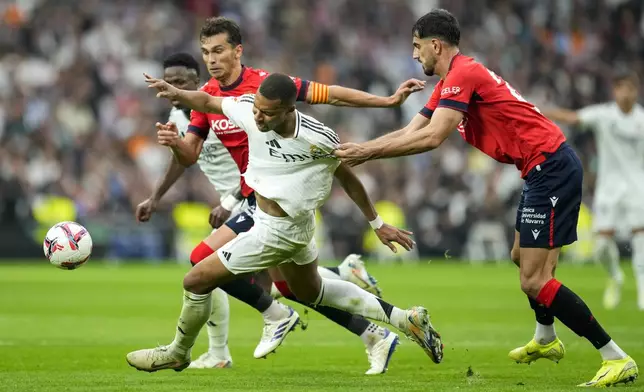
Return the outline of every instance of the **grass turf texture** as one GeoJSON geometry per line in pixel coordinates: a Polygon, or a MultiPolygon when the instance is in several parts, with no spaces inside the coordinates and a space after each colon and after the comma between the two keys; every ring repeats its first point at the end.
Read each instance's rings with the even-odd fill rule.
{"type": "MultiPolygon", "coordinates": [[[[559,365],[543,360],[530,366],[514,364],[507,357],[507,351],[530,340],[534,327],[533,314],[519,288],[517,270],[510,265],[473,266],[454,263],[436,263],[419,265],[373,266],[369,269],[380,281],[386,299],[402,307],[421,304],[430,309],[435,325],[443,335],[446,348],[444,362],[434,365],[413,342],[404,339],[393,357],[387,375],[363,376],[368,367],[363,345],[359,339],[316,314],[309,313],[309,328],[292,333],[283,346],[265,360],[254,360],[252,352],[260,337],[262,325],[260,316],[235,300],[231,300],[230,344],[234,365],[233,369],[165,371],[150,374],[136,371],[126,364],[125,353],[172,341],[181,304],[181,279],[187,267],[173,265],[108,267],[92,259],[86,266],[74,271],[59,270],[45,263],[0,265],[0,391],[173,391],[448,391],[555,391],[576,390],[575,385],[590,379],[599,368],[601,359],[592,346],[557,323],[557,329],[567,348],[567,355],[559,365]]],[[[597,266],[561,266],[558,277],[586,300],[596,316],[624,349],[644,367],[644,312],[637,312],[632,276],[628,276],[620,308],[610,312],[601,308],[601,300],[606,274],[597,266]]],[[[206,347],[206,333],[204,329],[192,354],[195,359],[206,347]]],[[[644,390],[644,380],[638,380],[629,390],[644,390]]],[[[296,309],[303,315],[303,308],[297,304],[296,309]]]]}

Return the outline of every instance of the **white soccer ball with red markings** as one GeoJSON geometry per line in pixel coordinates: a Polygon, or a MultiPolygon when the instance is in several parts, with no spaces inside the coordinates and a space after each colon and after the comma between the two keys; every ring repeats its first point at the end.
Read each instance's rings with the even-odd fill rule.
{"type": "Polygon", "coordinates": [[[75,269],[83,265],[89,258],[91,254],[93,245],[92,239],[86,228],[75,222],[60,222],[49,229],[45,237],[43,245],[44,253],[50,263],[59,268],[70,270],[75,269]]]}

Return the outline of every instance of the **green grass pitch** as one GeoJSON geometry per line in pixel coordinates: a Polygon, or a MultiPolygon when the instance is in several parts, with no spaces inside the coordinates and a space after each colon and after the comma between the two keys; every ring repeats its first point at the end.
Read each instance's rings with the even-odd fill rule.
{"type": "MultiPolygon", "coordinates": [[[[434,365],[413,342],[403,339],[384,376],[365,376],[367,361],[361,340],[317,315],[309,313],[309,328],[305,331],[297,330],[288,337],[283,346],[265,360],[255,360],[251,354],[261,334],[261,317],[235,300],[231,300],[231,329],[229,342],[234,362],[233,369],[211,370],[162,371],[151,374],[136,371],[125,363],[125,355],[128,351],[169,343],[174,336],[175,324],[181,304],[181,279],[187,267],[174,265],[109,267],[91,259],[87,266],[74,271],[59,270],[45,263],[0,265],[0,391],[76,391],[81,392],[120,391],[370,391],[557,391],[576,390],[575,385],[590,379],[599,368],[601,360],[590,344],[570,332],[558,322],[557,329],[567,348],[567,355],[561,363],[538,362],[530,366],[518,365],[508,360],[507,351],[530,340],[534,327],[533,314],[519,288],[517,270],[509,264],[480,266],[452,263],[409,265],[373,266],[369,269],[380,281],[386,299],[402,307],[421,304],[429,308],[436,326],[442,334],[446,345],[444,362],[434,365]]],[[[616,311],[605,311],[600,304],[606,275],[598,266],[568,266],[560,267],[559,278],[582,296],[616,341],[644,367],[644,313],[636,310],[632,275],[628,275],[623,302],[616,311]]],[[[195,358],[207,346],[204,330],[192,354],[195,358]]],[[[644,390],[644,379],[628,386],[628,390],[644,390]]],[[[296,309],[303,315],[302,307],[297,304],[296,309]]]]}

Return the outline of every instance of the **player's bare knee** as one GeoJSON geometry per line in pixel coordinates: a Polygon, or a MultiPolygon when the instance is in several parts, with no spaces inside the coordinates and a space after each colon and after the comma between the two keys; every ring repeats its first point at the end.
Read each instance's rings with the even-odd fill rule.
{"type": "Polygon", "coordinates": [[[183,289],[186,291],[196,294],[199,294],[195,291],[196,289],[197,284],[196,283],[196,279],[189,273],[184,276],[183,283],[183,289]]]}
{"type": "Polygon", "coordinates": [[[536,268],[529,270],[525,269],[520,272],[520,278],[521,290],[526,294],[532,298],[536,298],[544,285],[552,278],[546,269],[536,268]]]}
{"type": "Polygon", "coordinates": [[[540,283],[539,279],[533,276],[529,276],[521,275],[520,281],[521,289],[524,293],[532,298],[536,298],[540,290],[540,283]]]}
{"type": "Polygon", "coordinates": [[[209,292],[205,283],[201,277],[201,274],[194,272],[197,270],[193,269],[187,273],[184,277],[183,282],[183,286],[184,290],[194,294],[206,294],[209,292]]]}

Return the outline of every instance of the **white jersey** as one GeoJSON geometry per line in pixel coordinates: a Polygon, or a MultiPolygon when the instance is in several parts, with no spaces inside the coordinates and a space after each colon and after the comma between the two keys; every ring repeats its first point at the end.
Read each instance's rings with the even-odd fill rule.
{"type": "MultiPolygon", "coordinates": [[[[202,150],[198,160],[199,167],[213,185],[222,198],[230,194],[240,186],[240,173],[238,167],[227,150],[223,145],[217,136],[213,132],[209,132],[208,136],[204,141],[202,150]]],[[[190,122],[189,118],[183,110],[173,107],[169,116],[169,121],[175,123],[182,138],[185,136],[190,122]]]]}
{"type": "Polygon", "coordinates": [[[644,198],[644,108],[638,104],[634,106],[631,112],[627,114],[622,112],[615,102],[588,106],[578,111],[578,116],[582,124],[589,127],[595,131],[598,158],[597,181],[597,197],[615,200],[635,194],[639,198],[644,198]]]}
{"type": "Polygon", "coordinates": [[[222,100],[222,110],[227,117],[248,134],[249,152],[249,163],[244,176],[247,184],[261,195],[276,202],[292,218],[311,216],[327,199],[331,190],[334,173],[341,162],[331,153],[339,143],[338,135],[332,130],[313,118],[296,111],[296,129],[293,138],[284,138],[273,131],[261,132],[257,127],[253,116],[254,94],[248,94],[238,97],[227,97],[222,100]]]}

